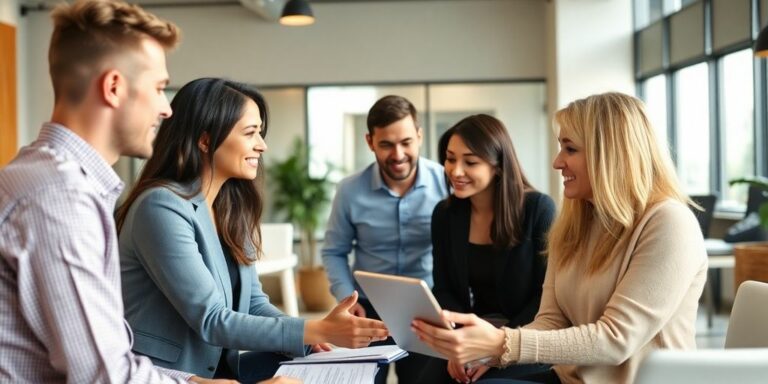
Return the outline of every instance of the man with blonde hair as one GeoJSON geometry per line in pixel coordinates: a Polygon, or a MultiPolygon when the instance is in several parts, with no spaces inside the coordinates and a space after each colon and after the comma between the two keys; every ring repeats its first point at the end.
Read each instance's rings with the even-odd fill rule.
{"type": "Polygon", "coordinates": [[[21,150],[14,160],[0,172],[0,353],[0,382],[68,382],[75,383],[132,382],[150,383],[207,381],[187,373],[155,368],[148,358],[131,353],[132,334],[123,318],[118,251],[112,212],[123,185],[110,166],[122,155],[148,158],[152,153],[152,142],[160,120],[172,114],[164,90],[169,81],[164,55],[179,41],[179,30],[174,24],[160,19],[137,6],[115,1],[86,0],[59,6],[52,13],[54,28],[49,51],[50,72],[55,98],[51,121],[44,124],[36,141],[21,150]]]}

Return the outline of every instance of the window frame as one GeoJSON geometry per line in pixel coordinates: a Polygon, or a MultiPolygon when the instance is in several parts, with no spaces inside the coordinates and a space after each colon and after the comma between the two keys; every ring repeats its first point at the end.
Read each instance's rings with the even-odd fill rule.
{"type": "MultiPolygon", "coordinates": [[[[708,63],[709,79],[710,162],[710,192],[721,198],[724,192],[722,188],[725,166],[721,138],[724,134],[721,120],[722,106],[719,101],[722,96],[721,77],[721,59],[729,54],[752,47],[760,29],[760,0],[750,0],[750,12],[751,38],[746,41],[738,42],[716,50],[712,48],[713,21],[711,0],[700,0],[704,8],[704,15],[703,29],[705,45],[705,55],[675,64],[670,64],[670,20],[677,13],[693,4],[687,4],[676,12],[664,15],[661,20],[662,26],[662,69],[641,73],[640,68],[642,47],[639,46],[639,34],[652,25],[645,26],[634,31],[635,72],[636,88],[640,97],[645,99],[644,84],[646,80],[659,75],[664,75],[666,80],[667,124],[668,139],[674,161],[677,167],[678,160],[676,155],[678,144],[676,139],[678,130],[675,80],[679,70],[704,62],[708,63]]],[[[754,163],[755,175],[768,177],[768,155],[765,150],[768,146],[768,72],[768,60],[754,58],[753,63],[754,136],[753,143],[755,156],[754,163]]],[[[716,213],[737,213],[731,210],[723,210],[718,203],[716,213]]]]}

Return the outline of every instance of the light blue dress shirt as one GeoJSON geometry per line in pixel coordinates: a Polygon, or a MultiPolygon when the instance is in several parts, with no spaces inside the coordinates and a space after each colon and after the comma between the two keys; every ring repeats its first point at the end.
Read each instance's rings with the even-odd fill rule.
{"type": "Polygon", "coordinates": [[[349,264],[348,256],[354,248],[355,256],[353,270],[359,270],[420,278],[432,286],[432,266],[431,217],[435,205],[447,196],[443,167],[436,162],[420,157],[414,186],[401,197],[388,188],[382,178],[379,165],[375,162],[360,172],[344,179],[339,184],[327,226],[322,256],[331,284],[331,290],[336,299],[340,300],[349,295],[356,289],[364,296],[354,279],[349,264]]]}

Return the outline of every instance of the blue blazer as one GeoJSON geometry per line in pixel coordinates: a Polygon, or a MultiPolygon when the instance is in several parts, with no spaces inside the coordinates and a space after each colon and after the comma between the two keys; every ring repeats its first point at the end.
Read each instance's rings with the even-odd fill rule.
{"type": "Polygon", "coordinates": [[[120,262],[125,315],[134,332],[133,351],[151,358],[154,363],[160,366],[191,373],[211,379],[217,367],[224,347],[227,351],[227,360],[238,373],[238,350],[267,351],[303,356],[306,350],[303,344],[304,320],[289,317],[268,302],[268,298],[263,292],[253,266],[239,266],[241,285],[239,311],[233,311],[233,295],[224,252],[201,193],[187,199],[181,196],[193,194],[198,184],[194,183],[187,185],[174,185],[150,189],[137,198],[130,209],[119,236],[120,262]]]}

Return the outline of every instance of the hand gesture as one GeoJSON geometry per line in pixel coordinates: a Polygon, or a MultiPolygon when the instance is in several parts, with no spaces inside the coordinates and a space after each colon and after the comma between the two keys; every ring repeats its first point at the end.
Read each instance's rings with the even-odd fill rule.
{"type": "Polygon", "coordinates": [[[413,320],[412,329],[421,340],[436,351],[461,364],[488,357],[500,357],[503,353],[503,345],[505,338],[504,331],[495,327],[491,324],[473,314],[465,314],[443,311],[442,316],[443,320],[450,324],[463,324],[462,328],[450,330],[436,327],[421,320],[413,320]]]}
{"type": "Polygon", "coordinates": [[[312,345],[311,349],[312,353],[323,352],[331,351],[332,349],[332,345],[328,343],[320,343],[318,344],[312,345]]]}
{"type": "Polygon", "coordinates": [[[319,324],[312,324],[309,328],[320,328],[319,332],[324,338],[323,342],[329,342],[335,345],[352,348],[358,348],[367,346],[373,341],[385,340],[388,336],[388,332],[383,322],[376,320],[358,317],[351,314],[350,310],[357,302],[358,294],[356,290],[353,294],[341,301],[326,317],[319,321],[319,324]]]}
{"type": "Polygon", "coordinates": [[[355,316],[365,318],[366,316],[366,311],[362,305],[358,303],[355,303],[349,310],[350,313],[355,316]]]}

